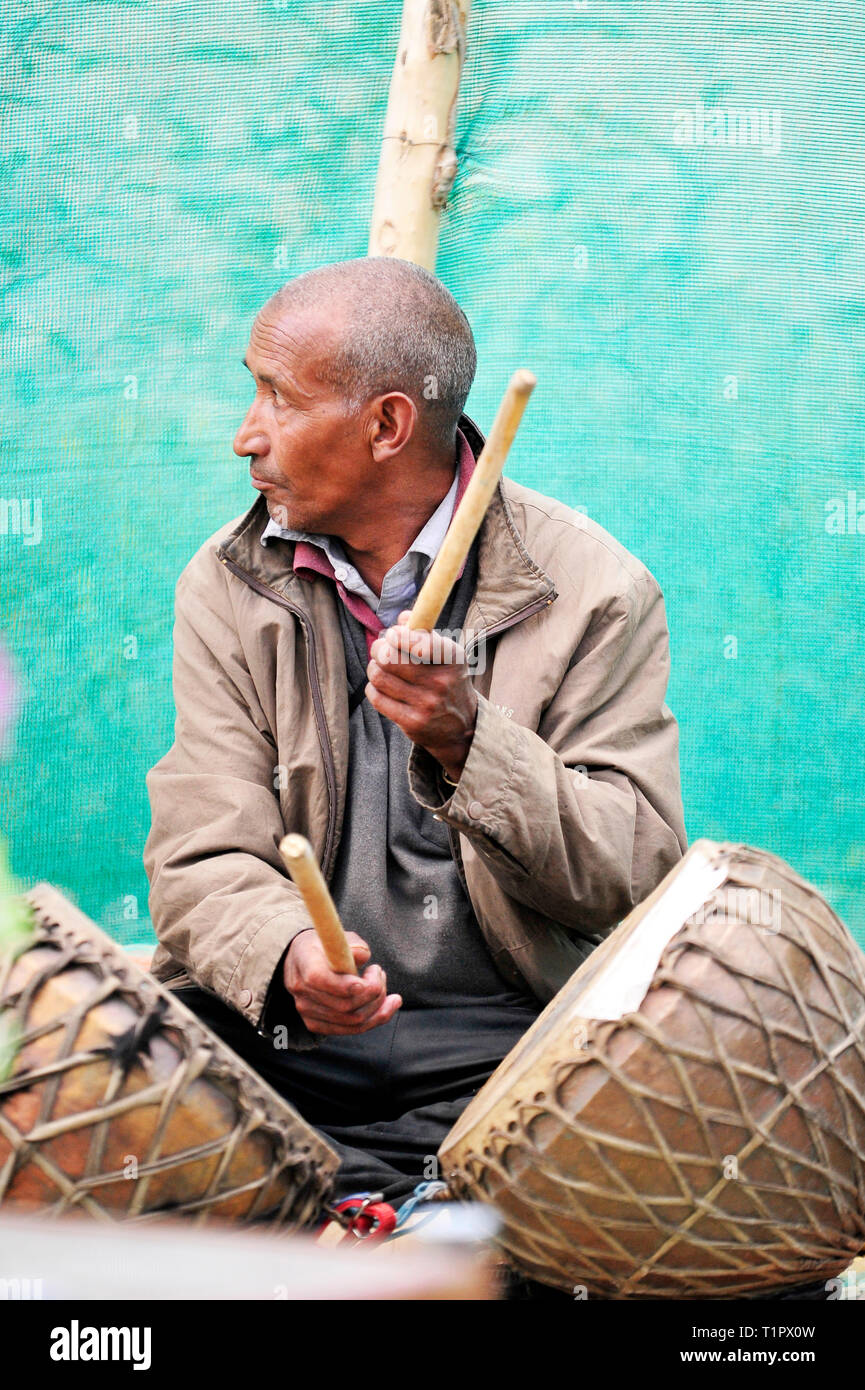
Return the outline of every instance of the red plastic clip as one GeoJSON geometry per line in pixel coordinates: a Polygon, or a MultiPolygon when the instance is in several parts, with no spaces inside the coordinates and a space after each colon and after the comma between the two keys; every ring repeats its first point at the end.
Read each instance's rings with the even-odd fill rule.
{"type": "Polygon", "coordinates": [[[350,1197],[334,1204],[333,1210],[342,1216],[342,1222],[354,1237],[365,1240],[381,1238],[393,1231],[397,1222],[397,1212],[390,1204],[378,1199],[381,1194],[371,1194],[364,1197],[350,1197]]]}

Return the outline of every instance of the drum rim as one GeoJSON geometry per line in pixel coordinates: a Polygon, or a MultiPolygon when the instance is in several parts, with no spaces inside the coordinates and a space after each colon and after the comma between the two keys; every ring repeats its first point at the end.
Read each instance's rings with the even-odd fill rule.
{"type": "Polygon", "coordinates": [[[75,963],[111,972],[119,982],[120,992],[136,995],[149,1004],[156,996],[166,1005],[160,1028],[174,1027],[196,1043],[206,1043],[211,1053],[208,1068],[217,1077],[231,1077],[237,1084],[241,1102],[259,1111],[263,1131],[284,1140],[289,1120],[296,1136],[308,1149],[303,1155],[315,1168],[325,1186],[339,1167],[339,1156],[328,1142],[299,1112],[174,994],[148,972],[143,971],[117,943],[51,883],[41,881],[21,895],[34,910],[37,936],[18,956],[19,960],[37,946],[68,943],[75,951],[75,963]]]}

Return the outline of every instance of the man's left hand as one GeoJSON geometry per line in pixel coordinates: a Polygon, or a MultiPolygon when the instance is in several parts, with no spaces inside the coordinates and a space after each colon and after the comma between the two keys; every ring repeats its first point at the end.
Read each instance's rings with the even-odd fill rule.
{"type": "Polygon", "coordinates": [[[411,630],[408,625],[410,611],[401,612],[396,624],[380,634],[372,645],[365,694],[377,711],[397,724],[413,742],[426,750],[440,763],[451,781],[458,780],[469,752],[475,728],[478,698],[471,680],[463,646],[440,633],[411,630]]]}

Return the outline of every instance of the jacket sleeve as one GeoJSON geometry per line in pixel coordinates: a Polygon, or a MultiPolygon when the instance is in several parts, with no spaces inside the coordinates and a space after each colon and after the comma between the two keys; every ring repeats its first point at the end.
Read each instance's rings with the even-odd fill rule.
{"type": "Polygon", "coordinates": [[[293,936],[312,925],[299,893],[284,870],[277,848],[285,831],[274,779],[277,760],[274,741],[234,629],[221,571],[210,586],[195,580],[186,570],[176,590],[173,677],[176,716],[174,745],[147,775],[152,821],[144,852],[152,920],[160,942],[198,985],[221,997],[261,1031],[267,1008],[267,1028],[283,1024],[291,1047],[312,1045],[314,1040],[296,1013],[291,999],[275,975],[293,936]]]}
{"type": "Polygon", "coordinates": [[[544,710],[537,732],[511,721],[480,693],[474,740],[455,791],[440,780],[438,764],[424,750],[414,748],[409,761],[409,781],[416,799],[469,839],[506,894],[570,930],[592,936],[607,932],[650,892],[680,858],[686,846],[679,777],[677,724],[664,703],[669,672],[669,640],[661,591],[648,571],[595,616],[574,652],[555,695],[544,710]]]}

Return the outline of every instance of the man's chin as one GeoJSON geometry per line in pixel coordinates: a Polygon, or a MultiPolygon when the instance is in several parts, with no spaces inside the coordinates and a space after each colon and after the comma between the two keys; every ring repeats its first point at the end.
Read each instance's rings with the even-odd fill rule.
{"type": "Polygon", "coordinates": [[[271,520],[284,529],[302,529],[292,525],[288,507],[284,504],[267,500],[267,509],[271,520]]]}
{"type": "Polygon", "coordinates": [[[271,519],[282,528],[288,530],[297,530],[312,533],[319,533],[321,529],[308,514],[304,515],[296,508],[268,497],[266,503],[268,512],[271,519]]]}

